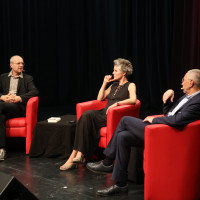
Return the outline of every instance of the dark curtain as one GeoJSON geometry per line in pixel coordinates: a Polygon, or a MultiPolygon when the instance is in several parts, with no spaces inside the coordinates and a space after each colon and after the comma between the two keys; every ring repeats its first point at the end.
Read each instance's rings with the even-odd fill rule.
{"type": "Polygon", "coordinates": [[[34,76],[35,83],[40,91],[40,106],[47,106],[66,105],[87,100],[96,99],[98,91],[106,74],[111,74],[113,69],[113,61],[115,58],[122,57],[130,60],[134,67],[134,73],[130,80],[136,83],[138,97],[145,108],[149,107],[154,108],[160,107],[162,103],[161,99],[164,91],[169,88],[173,88],[180,95],[181,79],[186,71],[192,68],[199,68],[200,60],[199,52],[200,50],[200,36],[199,32],[200,22],[200,0],[194,0],[85,0],[0,0],[0,27],[1,51],[0,55],[1,61],[1,66],[0,73],[9,72],[9,59],[12,55],[19,54],[24,58],[26,64],[25,71],[34,76]]]}
{"type": "Polygon", "coordinates": [[[171,75],[173,81],[172,84],[174,88],[177,93],[179,97],[182,93],[180,89],[181,87],[180,83],[186,71],[190,69],[195,68],[200,69],[200,0],[194,0],[190,1],[188,0],[179,1],[175,1],[174,6],[174,15],[173,38],[173,42],[171,47],[172,51],[172,77],[171,75]]]}

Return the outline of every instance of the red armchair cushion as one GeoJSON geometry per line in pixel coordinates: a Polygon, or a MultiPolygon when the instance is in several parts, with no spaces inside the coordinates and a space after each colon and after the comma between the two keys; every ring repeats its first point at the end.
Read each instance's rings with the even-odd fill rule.
{"type": "Polygon", "coordinates": [[[6,128],[8,128],[13,127],[11,128],[18,127],[22,127],[26,126],[26,118],[25,117],[22,117],[18,118],[13,118],[6,121],[6,128]]]}

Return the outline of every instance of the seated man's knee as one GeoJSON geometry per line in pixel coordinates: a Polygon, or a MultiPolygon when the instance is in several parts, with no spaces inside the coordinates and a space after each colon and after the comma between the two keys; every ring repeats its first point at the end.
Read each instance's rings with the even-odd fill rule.
{"type": "Polygon", "coordinates": [[[120,132],[119,131],[117,138],[117,143],[120,144],[127,144],[127,142],[129,139],[127,136],[126,132],[124,131],[120,132]]]}
{"type": "Polygon", "coordinates": [[[128,120],[132,117],[128,116],[125,116],[121,118],[123,119],[121,120],[126,121],[128,120]]]}
{"type": "Polygon", "coordinates": [[[123,118],[119,121],[124,124],[130,123],[130,122],[134,117],[129,116],[126,116],[122,117],[123,118]]]}

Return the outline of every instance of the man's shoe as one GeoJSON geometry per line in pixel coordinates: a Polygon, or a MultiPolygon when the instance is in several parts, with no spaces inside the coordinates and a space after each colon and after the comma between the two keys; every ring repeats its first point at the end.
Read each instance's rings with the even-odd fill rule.
{"type": "Polygon", "coordinates": [[[0,151],[0,160],[3,160],[7,157],[5,149],[1,148],[0,151]]]}
{"type": "Polygon", "coordinates": [[[128,185],[124,186],[125,187],[120,187],[115,184],[116,185],[113,185],[107,188],[100,190],[99,189],[96,193],[96,195],[100,196],[104,196],[119,195],[128,193],[128,185]]]}
{"type": "Polygon", "coordinates": [[[114,164],[113,166],[113,164],[109,166],[105,166],[103,163],[103,161],[98,161],[100,162],[92,163],[87,163],[86,167],[91,171],[95,173],[112,173],[113,169],[114,164]]]}

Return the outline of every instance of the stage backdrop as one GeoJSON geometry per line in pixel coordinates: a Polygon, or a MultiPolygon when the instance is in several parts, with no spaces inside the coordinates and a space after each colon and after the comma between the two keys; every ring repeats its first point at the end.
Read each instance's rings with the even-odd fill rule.
{"type": "Polygon", "coordinates": [[[104,75],[112,73],[113,67],[113,59],[120,57],[128,59],[131,61],[134,67],[134,74],[129,81],[136,82],[138,98],[141,100],[144,107],[156,107],[161,106],[161,98],[164,91],[169,88],[173,88],[178,93],[177,98],[181,93],[181,80],[186,71],[192,68],[200,68],[200,0],[194,0],[78,0],[0,0],[0,30],[1,51],[0,55],[1,63],[0,74],[9,71],[9,59],[12,55],[17,54],[21,55],[24,59],[26,64],[25,69],[26,72],[33,75],[36,84],[40,92],[40,106],[47,106],[66,105],[72,103],[88,100],[95,99],[104,77],[104,75]]]}

